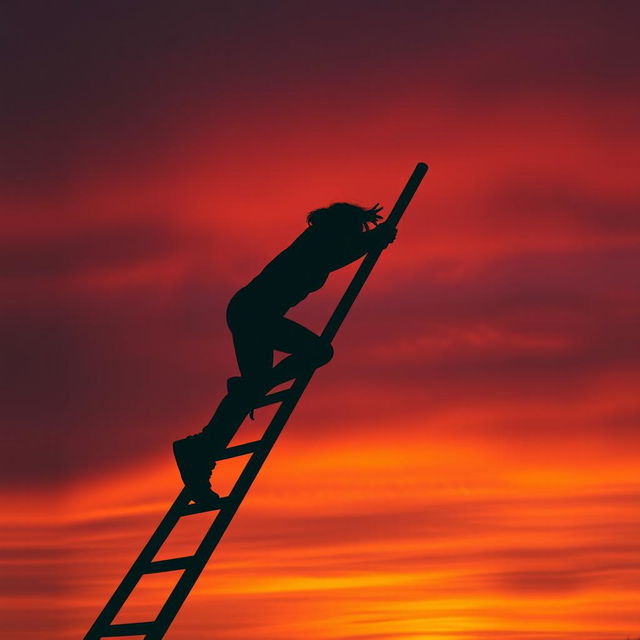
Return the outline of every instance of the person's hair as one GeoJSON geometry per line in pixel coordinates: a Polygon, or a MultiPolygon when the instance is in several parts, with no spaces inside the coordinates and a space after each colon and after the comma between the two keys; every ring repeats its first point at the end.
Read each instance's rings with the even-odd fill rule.
{"type": "Polygon", "coordinates": [[[378,210],[375,206],[369,209],[353,204],[341,202],[331,204],[330,206],[312,211],[307,215],[307,225],[319,228],[330,228],[335,230],[354,231],[368,231],[370,224],[377,225],[380,217],[376,214],[378,210]]]}

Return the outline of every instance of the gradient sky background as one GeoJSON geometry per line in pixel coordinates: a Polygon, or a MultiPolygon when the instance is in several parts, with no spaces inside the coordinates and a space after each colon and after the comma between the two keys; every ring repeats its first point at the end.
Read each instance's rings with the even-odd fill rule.
{"type": "MultiPolygon", "coordinates": [[[[430,163],[430,173],[335,342],[336,356],[311,385],[217,552],[166,636],[170,640],[241,639],[250,640],[614,640],[640,636],[639,322],[640,318],[639,52],[640,6],[637,2],[370,2],[22,2],[5,4],[0,15],[2,53],[1,287],[3,359],[2,404],[7,429],[3,444],[3,638],[60,640],[82,637],[180,487],[169,443],[203,426],[236,368],[223,313],[229,297],[303,229],[306,211],[339,200],[391,206],[417,160],[430,163]]],[[[347,269],[291,315],[319,331],[349,278],[347,269]]],[[[143,587],[120,620],[148,620],[168,585],[155,578],[143,587]]],[[[172,549],[186,551],[206,522],[200,515],[172,539],[172,549]]],[[[230,487],[232,469],[216,471],[216,487],[230,487]]]]}

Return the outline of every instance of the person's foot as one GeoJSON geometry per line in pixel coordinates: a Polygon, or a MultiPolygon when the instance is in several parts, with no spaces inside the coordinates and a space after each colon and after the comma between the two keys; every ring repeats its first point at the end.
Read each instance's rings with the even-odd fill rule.
{"type": "Polygon", "coordinates": [[[190,498],[196,503],[200,505],[214,505],[220,501],[220,497],[219,494],[212,490],[209,481],[200,485],[187,485],[187,490],[188,488],[190,498]]]}
{"type": "Polygon", "coordinates": [[[196,434],[174,442],[173,447],[174,456],[183,482],[190,492],[192,499],[197,502],[208,502],[219,499],[219,495],[212,490],[210,484],[210,475],[215,464],[211,459],[211,453],[202,434],[196,434]]]}

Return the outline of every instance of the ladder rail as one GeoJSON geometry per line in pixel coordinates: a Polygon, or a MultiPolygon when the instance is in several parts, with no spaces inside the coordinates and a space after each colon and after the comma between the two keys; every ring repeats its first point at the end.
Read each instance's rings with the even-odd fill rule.
{"type": "MultiPolygon", "coordinates": [[[[84,640],[97,640],[101,638],[128,635],[127,631],[139,631],[133,635],[144,635],[145,640],[161,640],[205,567],[253,483],[314,374],[316,369],[310,369],[297,377],[289,389],[270,394],[259,406],[281,402],[260,440],[231,447],[219,459],[224,459],[236,455],[251,454],[229,495],[214,506],[191,505],[186,487],[181,491],[85,636],[84,640]],[[153,622],[113,624],[115,618],[143,575],[164,571],[183,571],[153,622]],[[208,511],[217,511],[216,516],[193,556],[157,561],[153,560],[181,517],[208,511]]],[[[331,343],[383,251],[383,247],[369,251],[363,260],[323,330],[321,336],[331,343]]],[[[385,222],[396,226],[429,168],[423,163],[418,163],[385,222]]]]}
{"type": "MultiPolygon", "coordinates": [[[[252,485],[309,382],[315,370],[298,377],[292,386],[289,395],[281,404],[266,430],[258,448],[252,454],[237,480],[227,499],[227,504],[221,509],[194,556],[194,562],[181,576],[156,618],[159,629],[167,629],[177,614],[206,565],[252,485]]],[[[146,640],[161,640],[163,633],[157,635],[153,632],[146,636],[146,640]]]]}
{"type": "MultiPolygon", "coordinates": [[[[381,254],[384,249],[380,248],[370,251],[365,257],[330,318],[321,335],[330,342],[333,340],[381,254]]],[[[417,190],[428,169],[426,163],[418,163],[391,211],[386,222],[395,227],[398,223],[407,207],[417,190]]]]}
{"type": "Polygon", "coordinates": [[[109,627],[129,596],[133,591],[144,574],[143,567],[150,564],[182,516],[181,510],[189,501],[187,491],[184,487],[162,519],[130,568],[85,636],[85,640],[102,637],[100,631],[109,627]]]}

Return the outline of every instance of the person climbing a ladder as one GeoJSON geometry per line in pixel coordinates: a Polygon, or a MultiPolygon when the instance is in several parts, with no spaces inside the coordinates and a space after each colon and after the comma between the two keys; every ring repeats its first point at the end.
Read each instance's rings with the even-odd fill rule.
{"type": "Polygon", "coordinates": [[[201,432],[174,442],[173,448],[179,472],[194,502],[209,502],[220,497],[211,489],[210,478],[216,453],[227,446],[246,415],[251,413],[258,400],[271,389],[307,371],[324,365],[332,358],[333,350],[330,343],[307,328],[285,316],[286,312],[324,285],[330,273],[357,260],[373,249],[385,249],[396,237],[396,227],[381,221],[379,204],[367,209],[350,203],[334,203],[328,207],[315,210],[307,215],[307,227],[292,244],[279,254],[252,280],[232,297],[227,310],[227,323],[232,333],[236,357],[241,375],[229,378],[227,382],[228,392],[211,419],[201,432]],[[274,367],[274,350],[289,354],[274,367]]]}

